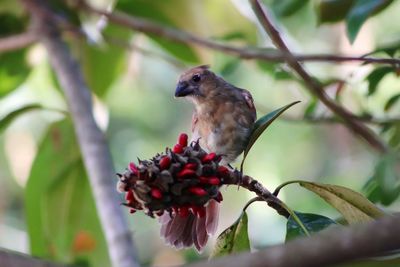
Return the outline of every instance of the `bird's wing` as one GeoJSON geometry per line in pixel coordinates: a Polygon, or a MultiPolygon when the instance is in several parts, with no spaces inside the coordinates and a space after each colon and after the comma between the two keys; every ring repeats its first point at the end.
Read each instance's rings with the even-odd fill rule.
{"type": "Polygon", "coordinates": [[[255,107],[253,98],[251,94],[248,90],[244,89],[241,89],[241,93],[244,98],[247,105],[252,112],[253,120],[254,122],[256,119],[256,109],[255,107]]]}
{"type": "Polygon", "coordinates": [[[252,96],[250,92],[248,90],[242,89],[241,88],[241,93],[244,98],[246,102],[246,103],[250,109],[255,109],[254,101],[252,96]]]}

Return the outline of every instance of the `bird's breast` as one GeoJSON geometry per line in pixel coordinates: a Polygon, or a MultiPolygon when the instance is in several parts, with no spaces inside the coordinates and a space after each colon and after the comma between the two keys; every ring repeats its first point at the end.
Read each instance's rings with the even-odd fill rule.
{"type": "Polygon", "coordinates": [[[240,118],[235,118],[232,113],[226,113],[220,116],[211,116],[207,115],[203,117],[199,117],[199,129],[200,144],[210,152],[214,152],[224,156],[224,158],[228,163],[234,160],[243,150],[250,131],[249,127],[245,127],[237,120],[240,118]]]}

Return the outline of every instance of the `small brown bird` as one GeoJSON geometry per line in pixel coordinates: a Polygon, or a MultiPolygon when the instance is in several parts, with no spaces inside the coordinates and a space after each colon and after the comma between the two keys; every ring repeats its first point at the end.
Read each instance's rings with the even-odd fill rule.
{"type": "MultiPolygon", "coordinates": [[[[202,148],[208,152],[214,152],[222,157],[221,164],[228,164],[236,159],[243,151],[256,118],[256,111],[251,94],[247,90],[235,87],[224,80],[209,70],[209,66],[204,65],[190,69],[181,75],[175,91],[175,97],[184,97],[191,101],[195,106],[195,110],[192,119],[192,141],[199,141],[202,148]]],[[[209,236],[214,234],[217,228],[219,209],[219,204],[215,200],[211,200],[206,209],[206,214],[203,218],[199,218],[192,214],[186,218],[182,218],[178,216],[171,217],[165,214],[160,220],[163,225],[161,231],[161,235],[165,237],[166,242],[178,248],[185,247],[189,247],[194,244],[199,251],[205,246],[209,236]]]]}

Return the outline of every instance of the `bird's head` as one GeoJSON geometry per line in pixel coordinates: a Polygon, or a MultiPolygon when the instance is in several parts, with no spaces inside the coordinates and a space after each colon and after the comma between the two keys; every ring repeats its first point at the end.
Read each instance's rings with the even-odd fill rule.
{"type": "Polygon", "coordinates": [[[216,88],[217,77],[214,73],[210,71],[208,65],[203,65],[190,69],[181,75],[178,82],[175,93],[175,97],[189,97],[198,99],[199,98],[204,98],[210,95],[210,91],[216,88]]]}

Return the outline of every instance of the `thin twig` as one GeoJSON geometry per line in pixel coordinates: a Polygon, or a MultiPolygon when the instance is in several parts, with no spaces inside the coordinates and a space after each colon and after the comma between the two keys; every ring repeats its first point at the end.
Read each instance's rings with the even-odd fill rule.
{"type": "Polygon", "coordinates": [[[106,42],[112,45],[118,46],[129,50],[136,51],[146,56],[155,57],[161,59],[180,70],[184,69],[188,66],[186,66],[181,62],[177,60],[176,60],[172,57],[146,49],[137,45],[115,37],[103,34],[103,37],[106,42]]]}
{"type": "Polygon", "coordinates": [[[10,36],[0,38],[0,54],[3,53],[12,51],[24,48],[36,42],[37,40],[37,36],[34,32],[30,31],[10,36]]]}
{"type": "MultiPolygon", "coordinates": [[[[277,119],[281,120],[293,122],[304,123],[309,123],[332,124],[343,123],[343,121],[336,117],[297,117],[281,116],[277,119]]],[[[400,117],[381,118],[357,116],[355,114],[354,119],[368,124],[381,125],[396,123],[400,123],[400,117]]]]}
{"type": "MultiPolygon", "coordinates": [[[[285,52],[281,51],[267,51],[261,48],[243,47],[242,48],[229,45],[196,36],[187,32],[163,25],[150,20],[145,19],[125,14],[121,12],[110,12],[93,7],[83,1],[79,1],[79,6],[80,8],[95,14],[102,15],[108,18],[110,22],[141,32],[148,34],[153,34],[171,41],[188,44],[192,44],[219,51],[239,57],[243,59],[257,59],[272,62],[285,62],[287,56],[285,52]]],[[[306,55],[298,54],[291,55],[298,61],[307,62],[359,62],[371,64],[381,64],[400,65],[400,59],[392,58],[378,58],[358,56],[337,55],[325,54],[306,55]]]]}
{"type": "Polygon", "coordinates": [[[259,182],[255,179],[249,176],[245,175],[244,176],[238,171],[232,173],[231,177],[223,179],[225,184],[237,185],[246,189],[256,194],[258,198],[260,198],[266,202],[269,206],[277,211],[277,213],[287,218],[290,216],[289,212],[282,206],[282,201],[275,196],[266,188],[259,182]]]}
{"type": "Polygon", "coordinates": [[[94,119],[92,111],[92,103],[91,94],[84,80],[78,64],[72,56],[65,42],[61,39],[59,29],[55,26],[59,25],[54,20],[52,14],[52,10],[47,7],[44,1],[38,0],[24,0],[24,4],[32,16],[32,18],[38,27],[35,29],[41,29],[37,33],[40,39],[47,51],[49,58],[66,97],[84,162],[88,175],[95,201],[102,228],[106,238],[108,250],[113,267],[135,267],[139,266],[136,256],[136,252],[133,245],[132,237],[120,206],[113,178],[114,174],[114,170],[110,152],[105,139],[104,135],[98,127],[94,119]]]}
{"type": "Polygon", "coordinates": [[[244,213],[247,209],[252,203],[260,201],[264,201],[264,199],[260,197],[256,196],[258,197],[255,197],[249,200],[245,205],[242,210],[244,213]]]}
{"type": "Polygon", "coordinates": [[[271,22],[269,18],[258,0],[250,0],[253,9],[257,17],[264,29],[266,31],[277,48],[284,52],[286,56],[286,61],[291,68],[303,79],[307,87],[312,94],[319,98],[321,102],[325,104],[330,109],[339,117],[341,118],[347,127],[364,140],[373,148],[380,153],[384,153],[388,152],[388,148],[384,142],[372,131],[363,124],[357,120],[355,120],[353,114],[343,107],[331,100],[317,80],[313,76],[312,78],[292,54],[281,37],[278,31],[271,22]]]}

